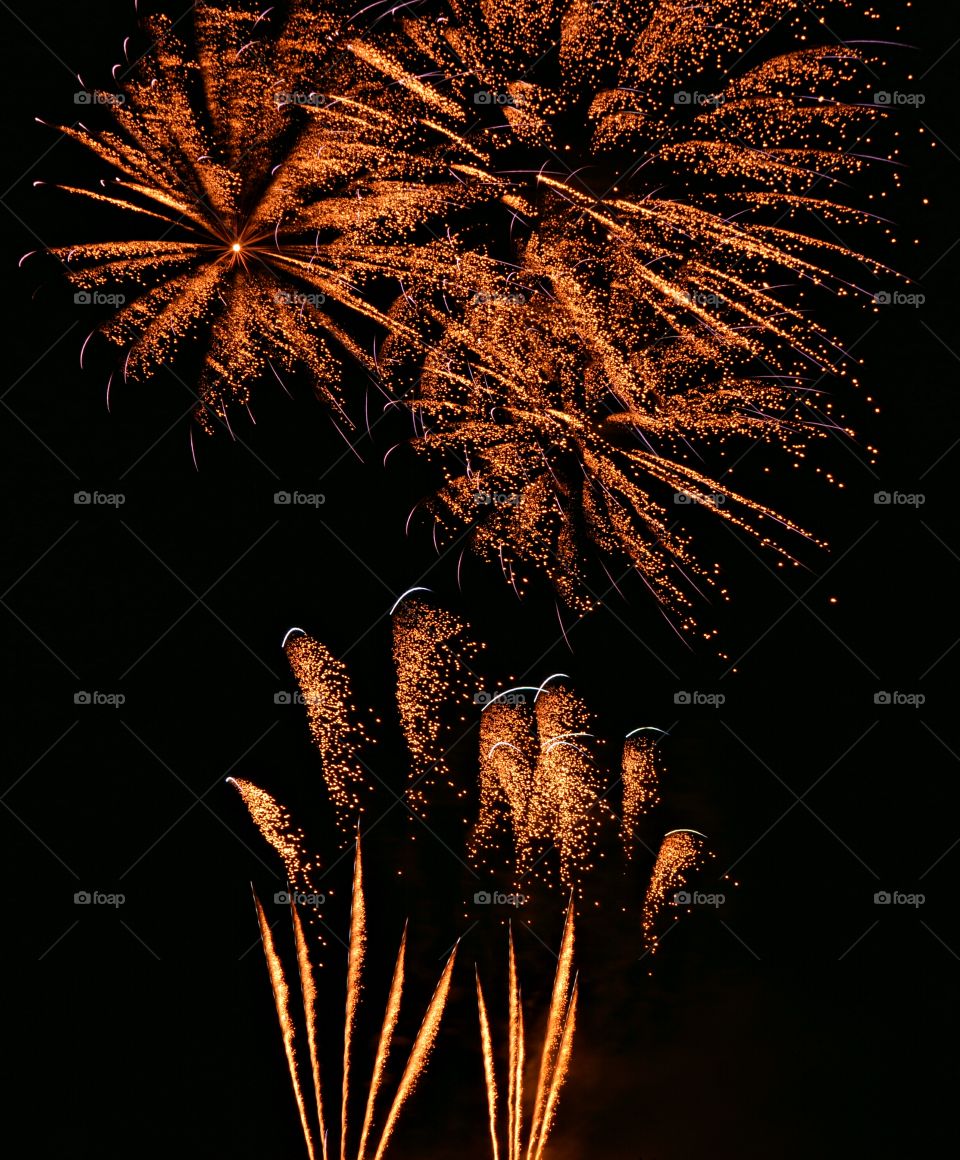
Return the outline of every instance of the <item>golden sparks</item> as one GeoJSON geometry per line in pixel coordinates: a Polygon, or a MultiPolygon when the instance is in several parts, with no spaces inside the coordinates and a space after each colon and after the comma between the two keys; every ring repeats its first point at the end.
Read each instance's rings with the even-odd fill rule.
{"type": "Polygon", "coordinates": [[[508,977],[508,1058],[506,1123],[501,1122],[493,1039],[491,1032],[489,1010],[477,974],[476,987],[491,1145],[494,1160],[538,1160],[543,1154],[556,1113],[560,1091],[568,1072],[572,1051],[578,990],[576,979],[572,977],[574,949],[574,909],[571,901],[567,914],[541,1052],[541,1057],[535,1089],[532,1093],[533,1113],[524,1144],[524,1066],[527,1055],[519,980],[512,929],[509,934],[508,977]]]}
{"type": "Polygon", "coordinates": [[[346,833],[355,834],[359,818],[363,811],[363,791],[369,791],[371,785],[362,765],[363,750],[373,743],[365,726],[358,720],[347,667],[323,645],[307,634],[290,631],[284,649],[301,691],[311,735],[322,762],[324,779],[340,824],[346,833]]]}
{"type": "Polygon", "coordinates": [[[657,925],[666,906],[682,904],[681,888],[686,884],[689,872],[701,865],[706,852],[704,836],[694,831],[676,829],[663,838],[646,893],[642,919],[644,939],[651,953],[655,953],[659,945],[657,925]],[[676,896],[681,896],[679,903],[676,896]]]}
{"type": "MultiPolygon", "coordinates": [[[[360,846],[358,841],[353,888],[349,939],[344,1034],[344,1062],[341,1087],[340,1157],[344,1160],[369,1160],[376,1105],[383,1088],[400,1011],[403,990],[406,930],[402,938],[377,1045],[372,1076],[368,1087],[363,1123],[353,1146],[348,1113],[351,1102],[351,1050],[362,987],[366,929],[360,846]]],[[[423,1076],[437,1037],[449,994],[457,947],[453,948],[413,1042],[400,1079],[380,1126],[373,1160],[383,1159],[402,1111],[423,1076]]],[[[296,1049],[297,1030],[282,961],[261,904],[255,895],[256,909],[290,1076],[310,1160],[315,1157],[313,1123],[304,1098],[296,1049]]],[[[315,1087],[317,1120],[324,1160],[335,1151],[328,1141],[318,1057],[317,992],[309,947],[294,904],[293,921],[312,1079],[315,1087]]]]}

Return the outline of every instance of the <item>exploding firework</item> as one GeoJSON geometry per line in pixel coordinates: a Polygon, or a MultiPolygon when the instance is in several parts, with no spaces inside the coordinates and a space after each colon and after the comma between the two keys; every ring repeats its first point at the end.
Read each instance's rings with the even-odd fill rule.
{"type": "Polygon", "coordinates": [[[248,780],[230,777],[228,781],[239,793],[254,823],[264,838],[280,856],[284,864],[288,881],[297,891],[317,894],[315,876],[319,869],[316,859],[308,850],[304,831],[293,824],[289,811],[268,793],[248,780]]]}
{"type": "Polygon", "coordinates": [[[627,739],[623,747],[622,766],[622,837],[626,856],[629,860],[634,854],[640,820],[660,804],[659,784],[660,778],[656,755],[656,739],[649,734],[661,732],[653,727],[634,731],[627,739]]]}
{"type": "Polygon", "coordinates": [[[518,881],[533,873],[548,878],[554,867],[550,855],[555,855],[561,881],[567,889],[582,890],[583,880],[593,865],[604,827],[614,816],[604,797],[606,789],[586,744],[593,735],[586,730],[591,718],[583,702],[561,684],[528,691],[533,705],[515,701],[512,689],[492,700],[481,716],[479,765],[480,810],[469,848],[475,859],[481,859],[495,847],[504,828],[511,833],[514,853],[514,872],[518,881]]]}
{"type": "Polygon", "coordinates": [[[453,0],[442,14],[292,0],[283,13],[242,3],[198,3],[192,40],[182,41],[167,17],[145,22],[153,48],[120,73],[120,92],[107,95],[113,127],[63,129],[113,169],[101,191],[62,187],[127,212],[150,237],[56,248],[79,290],[116,292],[126,302],[99,332],[120,351],[123,379],[144,380],[195,339],[203,353],[197,417],[208,429],[250,398],[252,384],[299,370],[311,378],[337,424],[352,427],[342,383],[345,364],[361,368],[413,407],[417,449],[442,459],[444,483],[429,506],[438,525],[497,563],[519,594],[534,572],[545,572],[571,607],[586,611],[602,599],[585,565],[585,544],[637,572],[673,618],[691,629],[698,585],[716,575],[675,527],[682,503],[700,505],[792,560],[779,537],[804,530],[733,488],[702,457],[763,441],[782,446],[799,467],[811,438],[847,432],[819,383],[826,374],[848,375],[852,360],[810,309],[822,293],[853,298],[881,267],[845,241],[852,228],[893,231],[851,199],[852,178],[883,161],[871,136],[886,113],[866,98],[877,61],[863,45],[823,44],[827,21],[798,0],[621,1],[547,0],[539,5],[453,0]],[[770,44],[767,60],[748,49],[770,44]]]}
{"type": "MultiPolygon", "coordinates": [[[[503,688],[495,694],[478,668],[484,649],[461,618],[429,602],[422,594],[407,593],[392,609],[397,709],[410,758],[405,797],[412,819],[426,819],[439,800],[446,796],[459,807],[467,855],[472,865],[507,876],[519,891],[535,880],[549,887],[560,886],[581,902],[600,864],[621,844],[627,865],[637,860],[640,848],[655,852],[643,836],[660,802],[660,772],[657,747],[663,732],[651,726],[636,729],[624,740],[619,768],[609,768],[587,704],[569,688],[567,674],[552,674],[541,685],[503,688]]],[[[285,646],[303,688],[306,710],[332,801],[336,806],[344,785],[367,788],[363,746],[374,742],[369,732],[349,724],[356,716],[347,668],[314,639],[292,629],[285,646]]],[[[644,908],[644,938],[652,934],[651,920],[677,882],[660,882],[665,868],[658,862],[644,908]]],[[[355,835],[355,814],[337,808],[337,817],[346,836],[355,835]]]]}
{"type": "Polygon", "coordinates": [[[455,615],[417,596],[407,595],[393,607],[393,653],[396,675],[396,698],[401,726],[411,759],[407,799],[422,817],[428,810],[432,792],[442,785],[457,798],[462,798],[465,791],[454,783],[449,764],[449,751],[468,719],[465,707],[474,702],[478,684],[475,668],[481,647],[470,638],[468,626],[455,615]]]}
{"type": "MultiPolygon", "coordinates": [[[[406,935],[404,931],[387,999],[385,1013],[376,1048],[375,1060],[359,1132],[352,1128],[350,1118],[355,1027],[361,1001],[367,933],[360,841],[357,843],[347,961],[346,1004],[344,1022],[339,1145],[340,1160],[383,1160],[401,1113],[425,1071],[437,1037],[448,997],[457,950],[451,952],[415,1037],[392,1100],[374,1131],[377,1110],[399,1018],[405,978],[406,935]]],[[[320,1141],[320,1155],[327,1160],[337,1151],[331,1142],[318,1058],[319,1046],[317,988],[309,947],[296,905],[291,906],[315,1109],[308,1110],[296,1045],[297,1029],[282,960],[260,901],[255,895],[255,903],[285,1054],[309,1160],[317,1155],[315,1127],[320,1141]]]]}
{"type": "Polygon", "coordinates": [[[132,224],[154,232],[151,238],[76,244],[54,250],[75,286],[85,292],[108,290],[125,304],[98,332],[122,353],[123,380],[144,381],[196,339],[204,352],[197,417],[208,429],[235,404],[248,405],[253,382],[302,369],[341,422],[349,423],[340,398],[344,358],[373,372],[376,360],[356,336],[366,326],[375,334],[392,325],[386,313],[371,301],[371,286],[387,285],[386,307],[412,266],[423,272],[444,248],[414,238],[446,217],[452,190],[462,205],[471,197],[434,153],[419,149],[421,130],[402,110],[403,94],[386,92],[380,80],[347,51],[338,7],[293,0],[286,13],[243,3],[195,5],[193,40],[182,41],[168,16],[150,17],[143,28],[152,45],[136,62],[113,70],[123,78],[116,94],[102,94],[114,123],[109,129],[62,128],[113,170],[99,191],[62,185],[69,192],[127,212],[132,224]]]}
{"type": "Polygon", "coordinates": [[[655,953],[659,944],[657,923],[666,905],[682,905],[682,887],[686,884],[689,873],[701,865],[704,857],[709,856],[705,847],[705,836],[694,830],[674,830],[664,836],[651,876],[644,903],[642,924],[645,943],[651,953],[655,953]]]}
{"type": "Polygon", "coordinates": [[[452,143],[478,160],[468,180],[488,189],[490,173],[508,181],[495,204],[504,221],[490,225],[492,263],[467,253],[438,298],[407,299],[399,310],[416,330],[431,326],[436,339],[425,359],[406,357],[398,334],[384,363],[415,402],[419,450],[441,460],[445,483],[430,507],[449,537],[468,531],[479,554],[498,563],[519,593],[534,570],[546,573],[569,604],[587,610],[601,599],[583,567],[586,541],[637,571],[659,600],[690,629],[696,586],[711,575],[676,526],[684,503],[701,505],[791,559],[778,537],[806,532],[765,505],[735,491],[704,457],[761,441],[782,446],[798,467],[812,439],[847,432],[819,384],[827,375],[847,376],[854,362],[810,310],[819,293],[870,298],[858,283],[886,269],[840,241],[840,233],[871,226],[892,234],[880,218],[845,202],[854,176],[882,163],[870,138],[882,117],[872,100],[876,62],[862,46],[820,45],[827,23],[805,3],[726,0],[681,6],[669,0],[601,6],[574,0],[502,7],[479,0],[455,0],[451,19],[411,18],[389,33],[375,65],[402,86],[418,81],[424,123],[445,125],[452,143]],[[774,56],[755,63],[757,43],[781,46],[774,56]]]}
{"type": "Polygon", "coordinates": [[[362,768],[362,753],[373,741],[362,722],[357,720],[348,670],[327,648],[302,631],[293,629],[288,633],[284,643],[284,650],[300,688],[312,738],[323,765],[323,776],[341,827],[348,832],[355,832],[363,806],[364,793],[371,788],[362,768]]]}
{"type": "Polygon", "coordinates": [[[524,1123],[524,1067],[527,1057],[521,996],[512,931],[509,937],[508,987],[509,991],[508,1036],[508,1069],[506,1091],[507,1115],[503,1120],[489,1013],[478,973],[476,985],[491,1145],[494,1160],[504,1156],[506,1160],[538,1160],[543,1154],[556,1113],[561,1089],[568,1073],[572,1051],[578,992],[573,972],[574,936],[574,910],[571,902],[568,910],[542,1045],[536,1086],[532,1094],[532,1115],[529,1127],[524,1123]]]}

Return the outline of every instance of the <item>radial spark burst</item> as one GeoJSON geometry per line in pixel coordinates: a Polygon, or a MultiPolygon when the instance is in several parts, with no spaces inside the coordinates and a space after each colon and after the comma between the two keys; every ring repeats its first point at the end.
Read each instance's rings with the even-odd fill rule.
{"type": "Polygon", "coordinates": [[[698,583],[716,571],[700,564],[684,532],[684,503],[701,505],[778,552],[784,531],[805,535],[794,523],[733,489],[717,458],[760,441],[781,445],[798,467],[812,438],[846,431],[820,381],[850,375],[854,361],[818,320],[815,306],[826,296],[871,298],[861,284],[886,268],[843,241],[856,230],[892,231],[854,191],[854,177],[885,165],[871,137],[883,115],[874,102],[875,50],[836,41],[820,13],[850,8],[846,0],[812,6],[793,0],[707,0],[702,4],[633,0],[601,5],[585,0],[506,5],[489,0],[450,0],[449,14],[407,17],[382,37],[378,54],[360,53],[401,86],[417,84],[424,126],[444,125],[452,145],[477,159],[467,181],[488,190],[491,174],[508,184],[492,202],[486,261],[467,253],[440,296],[402,302],[398,315],[436,338],[425,359],[405,354],[402,334],[392,339],[384,364],[417,408],[418,449],[441,460],[446,481],[431,509],[450,539],[467,529],[479,554],[498,563],[519,592],[533,570],[546,572],[568,603],[586,610],[612,585],[586,575],[584,545],[591,541],[616,562],[627,562],[688,629],[698,583]]]}
{"type": "Polygon", "coordinates": [[[374,371],[373,338],[391,323],[383,308],[373,303],[370,288],[379,287],[386,308],[411,270],[428,271],[442,250],[426,228],[445,219],[452,192],[462,206],[471,197],[433,150],[421,148],[422,128],[403,111],[404,93],[385,91],[381,80],[348,51],[343,15],[336,4],[294,0],[285,10],[242,3],[197,3],[192,37],[185,40],[168,16],[149,17],[143,24],[150,48],[132,64],[117,66],[118,93],[96,95],[109,109],[111,128],[62,128],[112,169],[99,191],[61,185],[69,192],[127,212],[146,238],[69,245],[54,250],[78,290],[120,298],[121,308],[98,332],[122,353],[122,378],[144,381],[196,339],[203,352],[196,416],[207,429],[225,419],[232,404],[248,405],[253,383],[300,369],[341,421],[351,425],[340,400],[344,359],[374,371]]]}

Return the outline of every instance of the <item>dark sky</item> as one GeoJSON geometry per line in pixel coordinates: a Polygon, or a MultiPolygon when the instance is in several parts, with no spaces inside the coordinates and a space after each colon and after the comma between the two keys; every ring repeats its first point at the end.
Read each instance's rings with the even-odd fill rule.
{"type": "MultiPolygon", "coordinates": [[[[496,573],[468,560],[458,593],[454,556],[436,562],[426,530],[403,535],[406,514],[429,480],[402,452],[381,468],[387,433],[353,457],[305,390],[295,402],[263,390],[254,428],[200,442],[200,473],[189,459],[187,389],[173,376],[115,392],[112,415],[104,410],[104,374],[78,368],[85,323],[50,267],[15,268],[25,250],[79,239],[93,218],[34,179],[79,181],[95,172],[88,159],[33,120],[72,120],[76,69],[91,83],[106,76],[134,19],[128,0],[3,4],[4,152],[2,267],[8,274],[4,377],[5,628],[10,650],[1,843],[6,856],[6,1124],[22,1121],[23,1154],[103,1160],[144,1155],[298,1158],[301,1154],[247,884],[269,896],[282,878],[223,779],[238,773],[274,788],[333,849],[300,710],[274,703],[292,684],[279,644],[290,624],[303,625],[351,662],[361,700],[390,715],[387,611],[398,593],[422,583],[473,622],[505,676],[569,672],[612,738],[647,721],[669,725],[666,821],[708,831],[716,857],[701,882],[709,890],[729,867],[740,884],[721,911],[682,920],[651,965],[639,959],[635,918],[608,907],[582,927],[583,1015],[577,1055],[555,1135],[555,1156],[663,1160],[922,1155],[950,1127],[960,941],[956,912],[958,734],[956,703],[960,543],[954,482],[959,454],[956,327],[960,129],[955,114],[960,30],[932,10],[909,16],[889,89],[923,93],[926,104],[901,113],[906,189],[890,214],[903,224],[903,263],[926,302],[838,319],[864,359],[863,378],[882,413],[853,396],[844,408],[866,442],[881,447],[879,467],[867,467],[861,446],[832,442],[827,459],[847,485],[837,493],[790,472],[766,480],[766,497],[830,540],[831,552],[806,557],[807,570],[775,573],[723,527],[704,527],[703,549],[721,559],[734,601],[706,614],[739,669],[726,677],[711,648],[683,646],[637,587],[570,631],[573,656],[559,635],[554,598],[543,588],[521,607],[496,573]],[[722,709],[676,706],[675,693],[693,688],[725,695],[722,709]],[[322,509],[277,507],[280,490],[325,493],[322,509]],[[78,890],[124,893],[122,908],[74,906],[78,890]],[[76,506],[76,492],[122,493],[123,508],[76,506]],[[924,894],[922,907],[874,905],[876,891],[924,894]],[[80,690],[124,695],[123,707],[74,705],[80,690]],[[875,504],[877,491],[923,494],[923,507],[875,504]],[[875,704],[879,691],[925,697],[922,707],[875,704]]],[[[408,1019],[424,1004],[450,942],[466,930],[447,1043],[424,1084],[395,1155],[452,1158],[486,1156],[470,990],[472,961],[494,962],[505,933],[468,903],[476,881],[421,831],[413,847],[401,805],[370,840],[374,953],[373,1018],[406,913],[416,962],[408,1019]]],[[[544,998],[553,961],[534,936],[517,939],[533,1000],[544,998]]],[[[376,760],[386,782],[402,785],[402,752],[390,737],[376,760]]],[[[558,899],[542,902],[536,928],[551,945],[559,939],[558,899]]],[[[342,898],[347,860],[330,878],[342,898]]]]}

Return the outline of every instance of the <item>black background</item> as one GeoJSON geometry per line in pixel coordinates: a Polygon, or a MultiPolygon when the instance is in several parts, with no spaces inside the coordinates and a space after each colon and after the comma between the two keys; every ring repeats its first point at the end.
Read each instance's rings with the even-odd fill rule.
{"type": "MultiPolygon", "coordinates": [[[[323,799],[299,709],[274,703],[293,683],[278,646],[289,625],[302,624],[351,662],[360,700],[390,716],[387,611],[400,592],[424,583],[491,640],[500,675],[539,679],[560,668],[573,676],[611,737],[649,721],[668,726],[668,821],[707,830],[717,856],[701,879],[705,890],[730,866],[739,884],[720,913],[681,921],[655,961],[638,961],[635,915],[599,917],[583,943],[584,1013],[577,1058],[555,1135],[556,1155],[663,1158],[922,1154],[951,1125],[959,938],[952,873],[957,864],[956,595],[960,566],[954,475],[958,464],[956,290],[960,129],[954,117],[958,30],[934,6],[904,9],[903,49],[887,88],[925,94],[926,105],[900,114],[906,190],[889,215],[903,224],[900,263],[927,301],[843,320],[880,413],[855,396],[845,408],[861,433],[858,445],[832,443],[829,459],[846,486],[838,492],[789,471],[767,480],[764,496],[831,541],[804,571],[777,571],[724,528],[704,529],[704,550],[722,560],[733,602],[703,614],[738,667],[729,675],[710,644],[681,644],[639,589],[568,629],[573,655],[560,636],[554,599],[544,590],[521,607],[495,573],[468,559],[458,593],[455,552],[437,562],[424,526],[404,536],[404,519],[427,479],[402,451],[380,467],[394,434],[380,426],[358,462],[305,391],[294,404],[266,385],[256,402],[257,426],[236,425],[237,440],[198,437],[200,472],[194,471],[188,441],[190,390],[171,373],[150,385],[118,388],[106,413],[103,373],[77,365],[88,321],[49,268],[15,268],[22,252],[83,237],[87,211],[33,180],[83,181],[99,170],[54,131],[34,122],[73,119],[74,71],[103,84],[134,16],[127,0],[3,5],[5,270],[10,274],[4,339],[5,623],[10,644],[2,830],[6,869],[5,1123],[23,1122],[23,1154],[87,1158],[163,1154],[297,1157],[301,1152],[246,883],[269,895],[282,879],[223,778],[243,773],[318,817],[323,799]],[[123,908],[74,908],[75,890],[123,891],[123,908]],[[675,693],[693,689],[725,694],[721,709],[676,706],[675,693]],[[922,891],[923,907],[875,907],[876,890],[922,891]],[[277,507],[279,490],[324,493],[322,509],[277,507]],[[76,491],[123,493],[123,508],[76,506],[76,491]],[[123,708],[74,705],[78,690],[124,694],[123,708]],[[875,705],[878,690],[925,695],[922,708],[875,705]],[[924,494],[923,507],[875,505],[878,490],[924,494]],[[879,466],[868,467],[865,443],[881,447],[879,466]]],[[[372,880],[409,867],[407,889],[373,887],[376,991],[407,911],[417,958],[412,1009],[421,1004],[453,938],[466,931],[450,1029],[451,1059],[429,1072],[396,1154],[486,1156],[467,965],[502,949],[503,931],[468,903],[476,881],[437,847],[414,859],[399,805],[372,839],[372,880]]],[[[559,899],[517,943],[540,998],[559,933],[559,899]]],[[[388,741],[377,758],[384,781],[402,785],[400,748],[388,741]]],[[[331,907],[330,962],[339,967],[344,909],[331,907]]],[[[343,895],[347,857],[329,879],[343,895]]]]}

